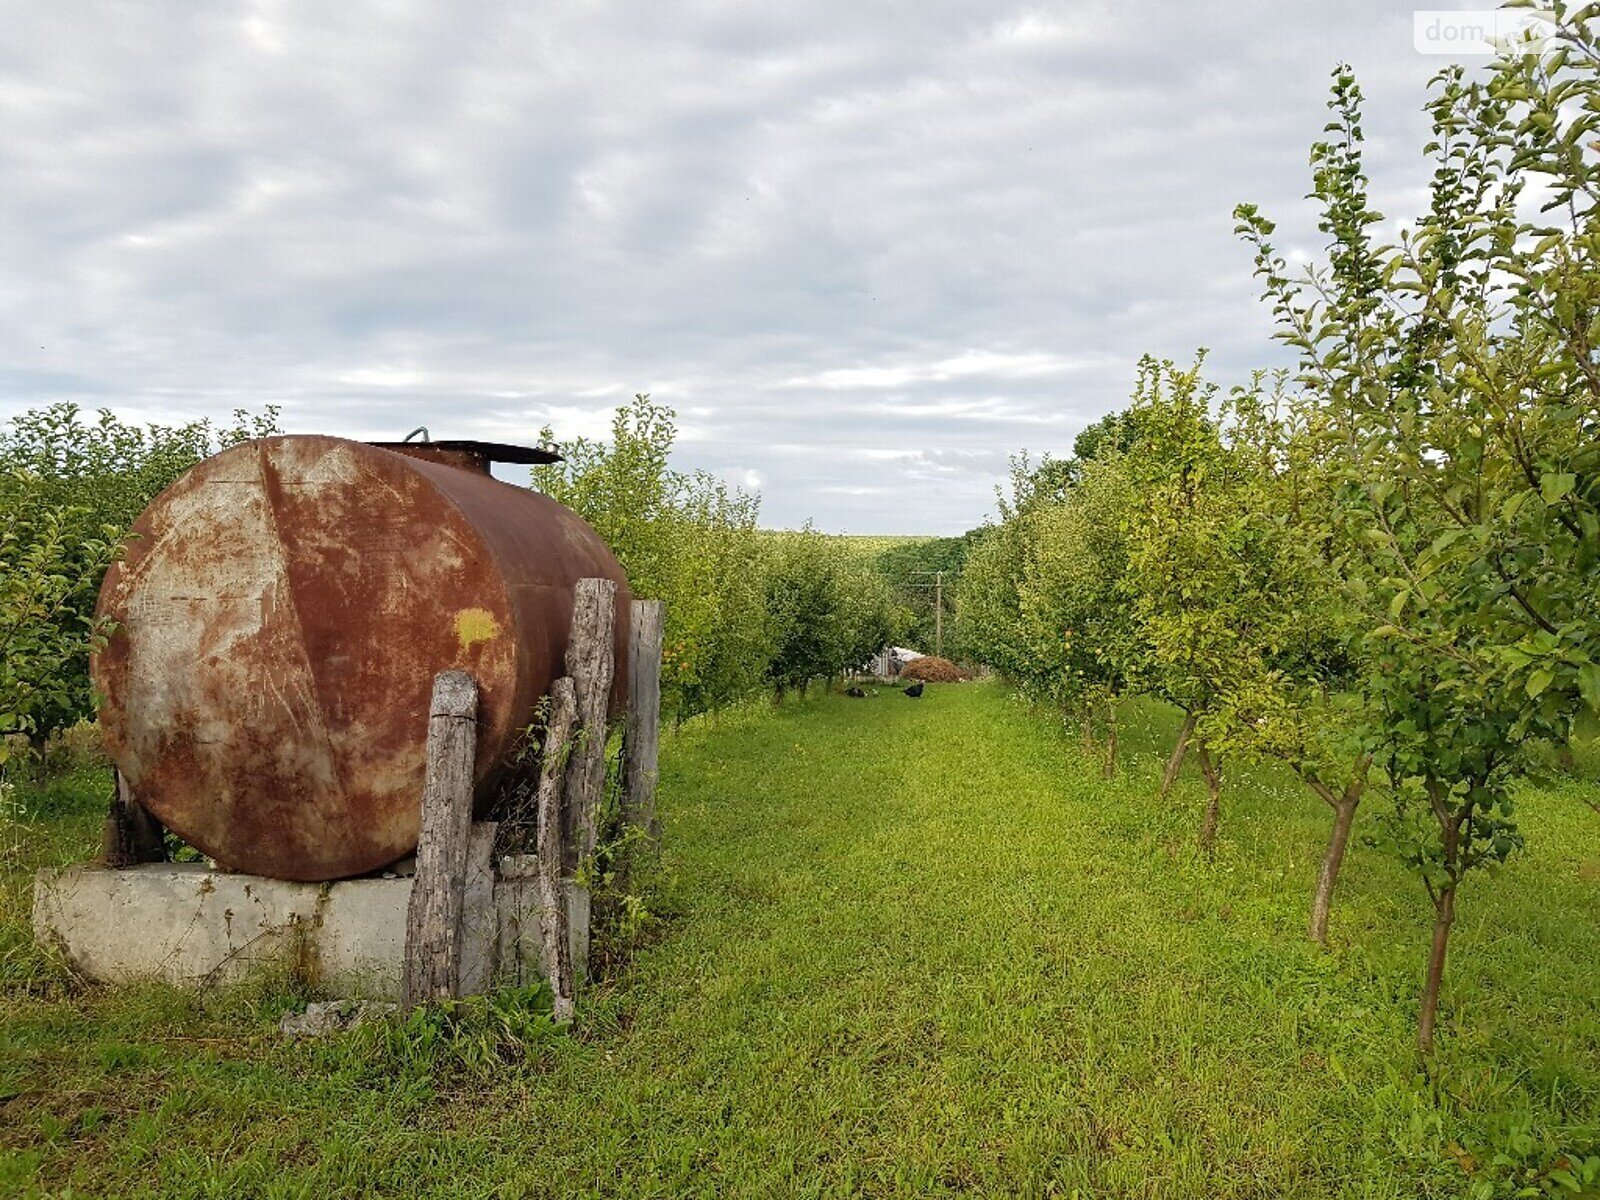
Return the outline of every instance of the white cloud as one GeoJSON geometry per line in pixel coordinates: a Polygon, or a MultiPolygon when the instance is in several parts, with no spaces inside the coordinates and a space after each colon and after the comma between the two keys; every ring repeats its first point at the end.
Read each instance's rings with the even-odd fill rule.
{"type": "Polygon", "coordinates": [[[424,385],[427,378],[425,374],[413,368],[399,368],[387,366],[377,366],[346,371],[336,376],[336,382],[357,387],[400,388],[414,388],[424,385]]]}
{"type": "Polygon", "coordinates": [[[969,350],[933,363],[832,369],[807,377],[798,377],[785,382],[785,386],[795,388],[820,388],[832,390],[902,388],[910,384],[943,382],[961,379],[1023,380],[1066,375],[1087,365],[1083,362],[1045,353],[1008,354],[991,351],[969,350]]]}

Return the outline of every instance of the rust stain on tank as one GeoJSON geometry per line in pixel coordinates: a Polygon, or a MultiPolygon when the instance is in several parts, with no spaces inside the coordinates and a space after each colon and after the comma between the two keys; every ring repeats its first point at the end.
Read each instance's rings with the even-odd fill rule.
{"type": "MultiPolygon", "coordinates": [[[[425,446],[404,453],[330,437],[288,436],[244,443],[200,464],[159,496],[133,526],[137,535],[102,587],[98,612],[117,621],[117,631],[93,663],[108,748],[139,800],[190,843],[229,867],[297,881],[341,878],[380,868],[414,850],[418,831],[428,708],[434,674],[451,667],[468,670],[479,682],[478,786],[480,798],[563,664],[574,583],[587,575],[618,581],[617,662],[626,663],[628,584],[614,556],[588,524],[547,497],[494,479],[469,465],[429,460],[425,446]]],[[[620,669],[612,699],[615,712],[626,698],[626,672],[620,669]]]]}

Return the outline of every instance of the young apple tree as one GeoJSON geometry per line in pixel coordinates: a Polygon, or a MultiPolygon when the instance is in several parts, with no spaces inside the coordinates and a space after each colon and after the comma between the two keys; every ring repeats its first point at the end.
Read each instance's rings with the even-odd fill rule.
{"type": "Polygon", "coordinates": [[[1143,675],[1155,691],[1189,713],[1208,798],[1198,840],[1211,854],[1219,821],[1223,758],[1231,753],[1253,751],[1255,715],[1283,656],[1293,651],[1302,608],[1299,579],[1289,568],[1295,557],[1290,531],[1263,499],[1272,479],[1248,441],[1236,436],[1256,422],[1253,393],[1247,389],[1223,400],[1200,376],[1201,362],[1186,370],[1148,357],[1141,362],[1132,410],[1141,432],[1124,457],[1130,485],[1138,499],[1125,520],[1128,595],[1144,650],[1143,675]]]}
{"type": "Polygon", "coordinates": [[[1520,845],[1512,793],[1530,738],[1566,738],[1600,713],[1600,436],[1600,375],[1592,345],[1600,330],[1600,226],[1595,138],[1600,122],[1599,53],[1584,10],[1556,8],[1558,27],[1543,53],[1513,53],[1478,80],[1453,67],[1436,78],[1431,102],[1433,183],[1429,211],[1388,245],[1374,239],[1383,217],[1371,208],[1361,154],[1361,93],[1349,68],[1335,70],[1327,137],[1312,148],[1313,188],[1328,241],[1327,262],[1294,279],[1270,243],[1273,224],[1247,204],[1236,213],[1286,343],[1298,350],[1305,417],[1339,483],[1331,507],[1343,592],[1359,624],[1361,724],[1396,805],[1384,840],[1420,877],[1434,907],[1434,928],[1420,1005],[1419,1047],[1431,1054],[1447,950],[1460,887],[1476,868],[1505,861],[1520,845]]]}

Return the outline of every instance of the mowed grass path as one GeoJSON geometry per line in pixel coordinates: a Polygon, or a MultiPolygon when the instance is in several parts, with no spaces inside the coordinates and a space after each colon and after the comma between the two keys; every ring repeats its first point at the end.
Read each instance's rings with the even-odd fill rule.
{"type": "Polygon", "coordinates": [[[1325,808],[1294,781],[1266,769],[1228,780],[1219,856],[1208,864],[1191,849],[1200,789],[1190,777],[1165,807],[1151,797],[1173,721],[1152,706],[1131,711],[1126,770],[1103,783],[1056,722],[987,684],[934,688],[918,703],[888,691],[866,703],[838,696],[686,730],[669,743],[662,779],[676,915],[623,974],[586,999],[580,1029],[491,1080],[396,1056],[359,1037],[294,1047],[269,1032],[275,997],[241,993],[197,1002],[164,990],[6,996],[0,1189],[99,1195],[802,1196],[860,1195],[1382,1197],[1465,1194],[1470,1171],[1537,1184],[1563,1160],[1600,1150],[1600,821],[1570,790],[1528,797],[1529,853],[1500,876],[1467,886],[1446,988],[1440,1064],[1434,1084],[1417,1072],[1411,1032],[1430,911],[1420,886],[1375,851],[1355,845],[1334,915],[1335,949],[1322,954],[1304,941],[1305,911],[1326,825],[1325,808]]]}

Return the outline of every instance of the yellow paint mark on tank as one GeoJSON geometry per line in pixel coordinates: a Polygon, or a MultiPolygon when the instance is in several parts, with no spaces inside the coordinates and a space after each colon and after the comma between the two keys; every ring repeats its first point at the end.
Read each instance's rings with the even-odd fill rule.
{"type": "Polygon", "coordinates": [[[474,607],[461,610],[456,616],[456,631],[463,650],[467,649],[477,642],[492,640],[500,634],[500,627],[492,614],[486,610],[474,607]]]}

